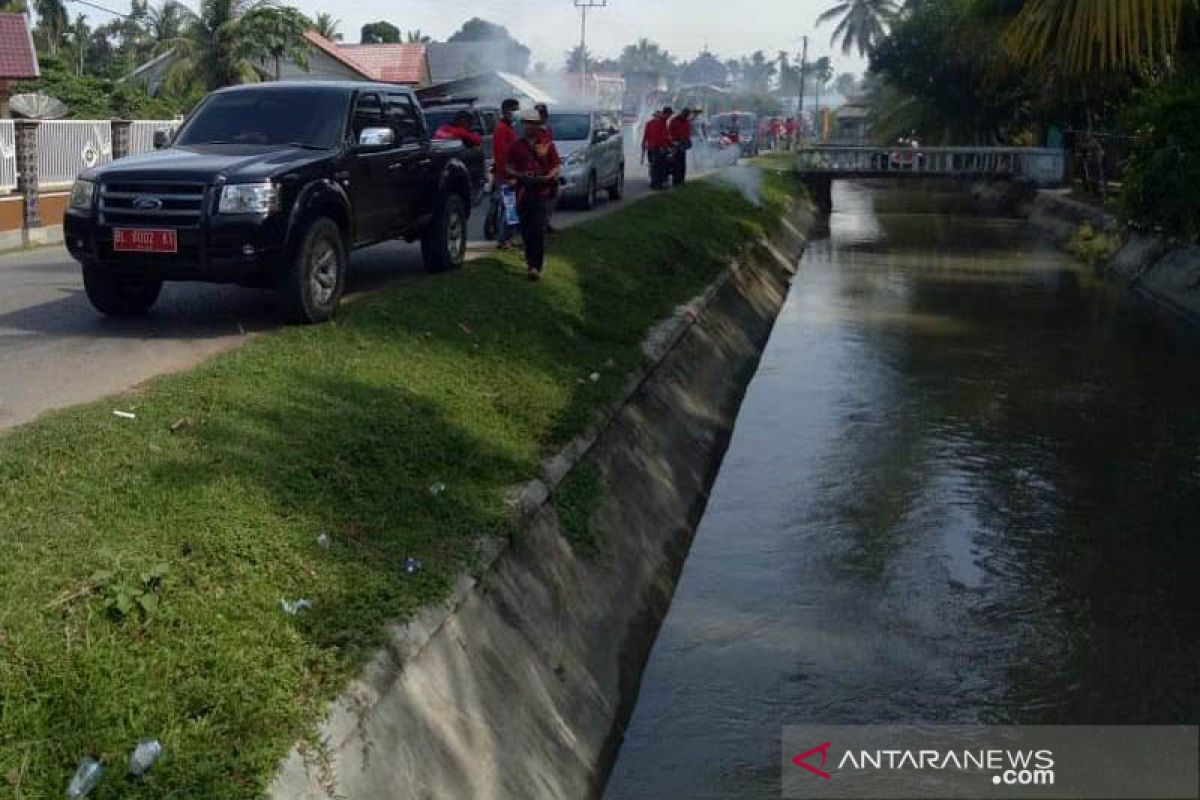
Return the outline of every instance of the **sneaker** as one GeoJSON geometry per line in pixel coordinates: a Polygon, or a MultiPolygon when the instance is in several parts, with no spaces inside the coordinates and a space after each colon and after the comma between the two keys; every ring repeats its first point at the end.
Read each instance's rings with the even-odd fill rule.
{"type": "Polygon", "coordinates": [[[528,278],[531,282],[535,282],[539,281],[541,276],[541,271],[531,268],[527,271],[528,278]]]}

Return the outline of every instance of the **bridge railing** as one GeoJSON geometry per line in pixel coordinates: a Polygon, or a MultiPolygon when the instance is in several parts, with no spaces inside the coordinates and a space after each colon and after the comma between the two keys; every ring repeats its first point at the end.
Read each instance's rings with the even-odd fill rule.
{"type": "Polygon", "coordinates": [[[814,146],[800,149],[797,162],[802,172],[833,176],[840,174],[863,176],[905,176],[1020,177],[1045,186],[1060,183],[1065,179],[1065,159],[1062,149],[1002,147],[997,148],[874,146],[814,146]]]}

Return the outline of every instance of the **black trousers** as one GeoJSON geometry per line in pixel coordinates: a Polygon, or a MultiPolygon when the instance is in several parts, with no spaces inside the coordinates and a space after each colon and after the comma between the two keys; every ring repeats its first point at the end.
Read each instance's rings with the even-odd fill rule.
{"type": "Polygon", "coordinates": [[[550,199],[537,197],[527,192],[520,201],[519,210],[527,266],[540,272],[544,265],[545,241],[550,199]]]}
{"type": "Polygon", "coordinates": [[[688,150],[681,146],[673,147],[671,162],[671,177],[673,185],[677,186],[682,185],[686,182],[687,170],[688,150]]]}
{"type": "Polygon", "coordinates": [[[669,167],[668,163],[668,150],[660,148],[657,148],[648,150],[648,158],[650,169],[650,181],[652,189],[656,189],[663,188],[667,180],[669,167]]]}

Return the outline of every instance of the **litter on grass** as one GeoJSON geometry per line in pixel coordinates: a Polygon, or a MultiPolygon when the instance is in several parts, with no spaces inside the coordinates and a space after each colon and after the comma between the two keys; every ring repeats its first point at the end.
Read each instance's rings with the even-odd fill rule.
{"type": "Polygon", "coordinates": [[[406,575],[414,575],[420,572],[423,566],[421,560],[414,558],[407,558],[404,567],[404,571],[406,575]]]}
{"type": "Polygon", "coordinates": [[[600,381],[601,377],[600,373],[594,372],[589,376],[589,380],[593,383],[597,383],[600,381]]]}
{"type": "Polygon", "coordinates": [[[136,414],[129,412],[114,410],[113,415],[123,419],[136,419],[136,414]]]}
{"type": "Polygon", "coordinates": [[[163,755],[164,749],[161,743],[157,740],[146,739],[139,742],[131,754],[129,760],[128,773],[135,777],[143,777],[163,755]]]}
{"type": "Polygon", "coordinates": [[[290,616],[297,616],[301,611],[313,609],[313,605],[312,601],[308,599],[300,599],[295,601],[281,600],[281,605],[284,613],[290,616]]]}
{"type": "Polygon", "coordinates": [[[96,759],[88,757],[82,760],[68,786],[66,794],[68,798],[84,798],[97,787],[103,778],[104,770],[103,765],[96,759]]]}
{"type": "Polygon", "coordinates": [[[439,481],[431,485],[430,492],[434,497],[444,494],[447,489],[446,483],[439,481]]]}
{"type": "Polygon", "coordinates": [[[327,533],[322,533],[316,540],[319,547],[325,550],[329,550],[331,548],[332,542],[331,536],[327,533]]]}

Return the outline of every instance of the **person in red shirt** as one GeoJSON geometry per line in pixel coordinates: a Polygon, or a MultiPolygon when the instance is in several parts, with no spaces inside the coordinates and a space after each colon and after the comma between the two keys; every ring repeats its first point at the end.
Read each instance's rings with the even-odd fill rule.
{"type": "Polygon", "coordinates": [[[507,155],[506,171],[509,177],[518,182],[518,205],[525,244],[526,261],[530,280],[539,281],[544,267],[544,257],[546,226],[549,205],[557,192],[561,161],[553,140],[547,141],[543,130],[544,124],[537,110],[531,109],[522,113],[524,136],[515,143],[507,155]]]}
{"type": "Polygon", "coordinates": [[[441,141],[459,140],[469,147],[480,147],[483,143],[483,137],[470,130],[472,119],[471,115],[465,111],[460,111],[452,122],[442,124],[434,134],[433,139],[441,141]]]}
{"type": "Polygon", "coordinates": [[[510,98],[503,101],[501,105],[501,118],[498,122],[493,137],[493,212],[497,218],[497,245],[500,250],[508,249],[516,228],[507,224],[507,216],[502,197],[503,187],[513,185],[506,168],[507,155],[519,137],[514,126],[514,117],[519,108],[519,101],[510,98]]]}
{"type": "Polygon", "coordinates": [[[686,181],[688,153],[692,146],[692,138],[691,109],[685,108],[676,115],[670,118],[667,125],[667,132],[671,148],[671,178],[674,186],[682,186],[686,181]]]}
{"type": "Polygon", "coordinates": [[[650,185],[652,190],[659,190],[664,188],[665,180],[666,155],[670,142],[667,130],[667,117],[664,111],[659,111],[654,113],[645,126],[642,144],[643,157],[650,162],[650,185]]]}
{"type": "MultiPolygon", "coordinates": [[[[542,127],[539,133],[539,141],[543,144],[554,143],[554,136],[552,128],[549,123],[550,113],[546,103],[537,103],[534,107],[538,113],[542,122],[542,127]]],[[[547,211],[546,232],[553,235],[559,231],[550,223],[556,210],[560,194],[558,184],[555,184],[553,196],[548,205],[547,211]]]]}

